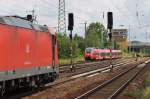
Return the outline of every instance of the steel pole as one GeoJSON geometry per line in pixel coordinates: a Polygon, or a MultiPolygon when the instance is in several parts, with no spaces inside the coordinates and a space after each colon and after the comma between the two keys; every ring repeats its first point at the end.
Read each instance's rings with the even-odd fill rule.
{"type": "Polygon", "coordinates": [[[113,44],[112,40],[113,36],[112,33],[112,29],[110,29],[110,33],[112,37],[110,39],[110,45],[111,43],[110,48],[110,72],[114,71],[113,70],[112,58],[112,54],[113,44]]]}

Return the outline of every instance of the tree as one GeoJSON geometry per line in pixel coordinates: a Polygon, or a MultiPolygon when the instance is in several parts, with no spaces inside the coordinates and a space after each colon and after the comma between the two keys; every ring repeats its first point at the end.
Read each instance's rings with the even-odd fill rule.
{"type": "MultiPolygon", "coordinates": [[[[58,53],[59,51],[58,55],[59,53],[59,58],[70,58],[70,39],[66,34],[63,36],[59,33],[57,34],[58,44],[58,53]]],[[[76,34],[75,35],[72,40],[73,52],[73,57],[77,57],[83,55],[83,53],[85,49],[85,45],[84,38],[79,36],[76,34]]]]}
{"type": "MultiPolygon", "coordinates": [[[[72,41],[73,49],[73,57],[77,57],[83,55],[85,48],[86,47],[94,47],[103,48],[107,46],[108,44],[109,46],[109,44],[106,39],[107,33],[103,25],[97,22],[98,23],[91,23],[89,27],[88,27],[86,31],[86,35],[85,38],[81,37],[76,34],[75,35],[72,40],[74,41],[72,41]],[[103,39],[102,41],[102,37],[103,35],[103,39]],[[103,40],[103,45],[102,43],[103,40]],[[85,46],[86,45],[88,46],[85,46]]],[[[63,37],[59,32],[57,36],[58,42],[59,58],[69,58],[70,56],[70,41],[69,37],[65,34],[63,37]]]]}
{"type": "Polygon", "coordinates": [[[86,34],[87,32],[85,39],[86,37],[86,41],[87,47],[94,47],[103,48],[103,46],[105,42],[105,36],[104,38],[105,34],[103,33],[107,33],[104,31],[106,31],[103,25],[97,22],[95,23],[91,23],[88,28],[86,34]],[[102,38],[103,35],[103,39],[102,38]],[[102,43],[103,40],[103,44],[102,43]]]}
{"type": "Polygon", "coordinates": [[[85,39],[83,37],[79,36],[76,34],[75,33],[74,39],[77,43],[77,47],[82,51],[80,52],[84,52],[85,48],[85,39]]]}
{"type": "Polygon", "coordinates": [[[58,50],[59,54],[58,52],[59,58],[65,58],[69,57],[70,54],[68,53],[70,52],[69,47],[69,39],[66,34],[63,36],[59,33],[57,34],[58,44],[58,50]]]}
{"type": "Polygon", "coordinates": [[[114,41],[114,49],[119,49],[119,43],[118,45],[116,41],[114,41]]]}

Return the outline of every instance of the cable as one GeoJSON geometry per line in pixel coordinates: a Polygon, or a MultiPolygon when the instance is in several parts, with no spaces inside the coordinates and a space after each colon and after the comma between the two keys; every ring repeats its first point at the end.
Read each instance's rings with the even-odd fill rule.
{"type": "Polygon", "coordinates": [[[120,9],[122,8],[120,8],[114,4],[115,3],[111,0],[110,0],[115,9],[119,11],[123,16],[124,18],[125,16],[128,17],[124,12],[124,11],[120,9]]]}

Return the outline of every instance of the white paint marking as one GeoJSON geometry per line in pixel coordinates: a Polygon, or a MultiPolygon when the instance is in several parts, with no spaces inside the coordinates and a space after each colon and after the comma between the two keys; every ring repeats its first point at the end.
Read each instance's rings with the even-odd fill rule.
{"type": "Polygon", "coordinates": [[[26,53],[30,53],[30,45],[28,44],[26,44],[26,50],[25,48],[26,52],[26,53]]]}
{"type": "Polygon", "coordinates": [[[88,78],[101,74],[99,73],[95,73],[95,74],[87,76],[87,78],[88,78]]]}
{"type": "Polygon", "coordinates": [[[107,70],[103,71],[101,72],[103,73],[110,72],[110,69],[107,70]]]}
{"type": "Polygon", "coordinates": [[[144,63],[142,64],[141,64],[137,66],[138,68],[143,67],[147,64],[144,63]]]}
{"type": "Polygon", "coordinates": [[[150,58],[149,60],[145,61],[145,65],[146,64],[150,62],[150,58]]]}
{"type": "Polygon", "coordinates": [[[81,77],[92,74],[98,72],[102,71],[109,68],[110,67],[105,67],[107,68],[103,68],[96,70],[84,73],[73,76],[70,78],[77,78],[81,77]]]}

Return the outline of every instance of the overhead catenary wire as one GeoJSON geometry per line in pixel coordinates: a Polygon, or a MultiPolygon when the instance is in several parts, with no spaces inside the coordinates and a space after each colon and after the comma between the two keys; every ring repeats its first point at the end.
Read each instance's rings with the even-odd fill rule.
{"type": "Polygon", "coordinates": [[[129,17],[129,21],[131,18],[128,16],[132,16],[130,15],[124,14],[127,13],[123,11],[122,8],[121,8],[114,4],[115,3],[111,0],[110,0],[113,6],[117,11],[118,9],[119,14],[123,15],[122,16],[126,18],[126,17],[129,17]]]}

